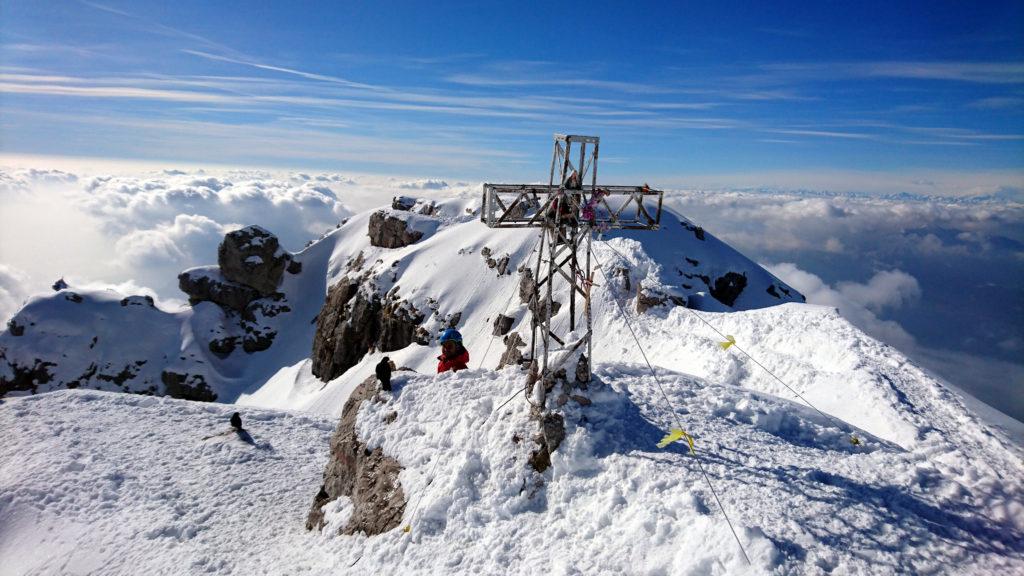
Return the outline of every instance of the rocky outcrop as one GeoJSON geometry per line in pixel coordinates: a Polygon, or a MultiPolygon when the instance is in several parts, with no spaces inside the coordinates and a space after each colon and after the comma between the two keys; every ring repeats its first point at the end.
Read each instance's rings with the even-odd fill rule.
{"type": "Polygon", "coordinates": [[[161,379],[164,385],[165,394],[175,398],[199,401],[213,401],[218,397],[210,388],[202,375],[198,374],[179,373],[171,370],[164,370],[161,374],[161,379]]]}
{"type": "Polygon", "coordinates": [[[218,248],[218,265],[223,276],[228,281],[250,287],[256,290],[260,296],[267,296],[276,292],[282,276],[292,259],[291,255],[281,248],[277,237],[263,228],[253,225],[228,233],[218,248]]]}
{"type": "Polygon", "coordinates": [[[524,357],[520,348],[525,347],[526,343],[517,331],[507,335],[502,339],[506,347],[500,358],[498,366],[495,368],[499,370],[507,366],[514,365],[519,365],[523,362],[524,357]]]}
{"type": "Polygon", "coordinates": [[[408,222],[404,219],[388,213],[382,210],[374,213],[369,219],[368,235],[373,246],[388,248],[399,248],[413,244],[423,236],[422,232],[408,228],[408,222]]]}
{"type": "Polygon", "coordinates": [[[357,363],[369,350],[391,351],[403,348],[423,338],[416,330],[425,318],[415,308],[391,295],[384,300],[370,288],[360,289],[365,281],[360,277],[347,277],[338,282],[328,290],[327,298],[318,317],[312,352],[312,372],[322,380],[328,381],[342,374],[357,363]]]}
{"type": "Polygon", "coordinates": [[[507,334],[514,322],[514,317],[506,316],[503,314],[498,314],[493,323],[492,336],[502,336],[507,334]]]}
{"type": "Polygon", "coordinates": [[[361,532],[367,535],[377,535],[393,529],[400,524],[405,510],[406,501],[399,477],[402,468],[398,461],[386,455],[380,446],[370,450],[357,434],[355,425],[360,406],[363,402],[371,399],[378,389],[375,377],[371,376],[354,389],[343,409],[340,422],[330,441],[330,456],[320,489],[314,498],[306,523],[307,530],[321,530],[325,524],[323,506],[343,495],[351,500],[353,511],[347,524],[339,529],[339,533],[349,535],[361,532]]]}
{"type": "Polygon", "coordinates": [[[216,266],[204,266],[186,270],[178,276],[179,288],[188,295],[190,305],[195,305],[205,301],[212,302],[223,308],[240,312],[244,311],[250,302],[260,297],[259,291],[252,287],[227,280],[216,266]]]}
{"type": "Polygon", "coordinates": [[[715,279],[714,284],[710,290],[712,296],[724,304],[731,307],[747,285],[747,279],[745,274],[740,274],[733,272],[728,272],[723,276],[715,279]]]}

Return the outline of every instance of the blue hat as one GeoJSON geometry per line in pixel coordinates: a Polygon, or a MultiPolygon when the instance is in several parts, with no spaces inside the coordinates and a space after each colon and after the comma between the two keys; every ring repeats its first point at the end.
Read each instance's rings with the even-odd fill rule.
{"type": "Polygon", "coordinates": [[[453,328],[449,328],[444,331],[441,336],[439,341],[442,343],[450,341],[462,342],[462,336],[457,330],[453,328]]]}

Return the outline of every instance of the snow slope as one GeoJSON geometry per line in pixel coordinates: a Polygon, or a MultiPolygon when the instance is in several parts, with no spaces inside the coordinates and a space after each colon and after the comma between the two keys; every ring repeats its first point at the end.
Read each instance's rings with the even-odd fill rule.
{"type": "MultiPolygon", "coordinates": [[[[516,371],[473,370],[437,376],[400,373],[394,396],[363,404],[357,424],[360,436],[397,458],[404,467],[400,480],[409,499],[402,524],[412,527],[373,537],[307,533],[303,529],[304,515],[321,479],[332,417],[240,407],[252,444],[226,430],[232,406],[79,390],[8,399],[0,407],[0,459],[6,463],[0,475],[0,574],[179,573],[268,574],[462,573],[473,574],[886,574],[897,573],[1011,574],[1024,570],[1024,511],[1020,500],[1023,463],[990,439],[960,445],[933,438],[911,452],[863,431],[837,426],[807,408],[771,396],[662,370],[658,377],[694,438],[698,454],[752,561],[747,567],[695,463],[682,446],[654,447],[673,419],[645,365],[610,363],[599,366],[593,406],[568,411],[566,438],[543,477],[528,469],[529,437],[536,429],[522,400],[494,409],[522,385],[516,371]],[[846,439],[852,431],[864,440],[856,449],[846,439]],[[393,411],[399,416],[389,425],[384,417],[393,411]]],[[[330,507],[335,523],[343,520],[347,511],[343,502],[330,507]]]]}

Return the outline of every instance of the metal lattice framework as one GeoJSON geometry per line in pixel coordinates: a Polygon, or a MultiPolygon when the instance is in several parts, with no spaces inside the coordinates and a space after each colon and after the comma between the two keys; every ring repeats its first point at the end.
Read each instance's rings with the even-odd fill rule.
{"type": "Polygon", "coordinates": [[[533,396],[540,406],[544,406],[544,396],[554,371],[585,347],[585,381],[590,379],[593,331],[590,304],[590,288],[594,285],[591,261],[592,233],[615,229],[656,230],[660,224],[663,192],[644,186],[597,186],[599,137],[556,134],[548,185],[508,184],[484,184],[481,220],[491,228],[540,228],[541,237],[534,271],[534,288],[529,307],[533,315],[530,362],[539,362],[539,375],[546,385],[535,387],[533,396]],[[562,306],[554,300],[556,285],[568,287],[569,297],[568,322],[555,323],[562,306]],[[582,298],[586,331],[569,342],[569,336],[577,331],[577,297],[582,298]]]}

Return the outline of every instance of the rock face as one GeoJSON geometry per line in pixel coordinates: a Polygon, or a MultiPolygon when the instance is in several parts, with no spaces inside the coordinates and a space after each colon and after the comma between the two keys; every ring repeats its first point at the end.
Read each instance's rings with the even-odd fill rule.
{"type": "Polygon", "coordinates": [[[373,246],[388,248],[398,248],[410,245],[422,238],[423,232],[409,229],[407,221],[394,215],[388,214],[382,210],[371,215],[368,230],[370,241],[373,246]]]}
{"type": "Polygon", "coordinates": [[[417,329],[425,317],[413,307],[402,301],[389,298],[385,300],[370,290],[360,290],[365,280],[359,277],[346,277],[329,289],[325,303],[318,317],[312,352],[312,372],[322,380],[328,381],[340,375],[353,366],[372,348],[382,351],[389,351],[401,349],[417,341],[417,329]]]}
{"type": "Polygon", "coordinates": [[[492,335],[497,336],[502,336],[508,333],[514,321],[514,317],[506,316],[504,314],[500,314],[494,319],[493,326],[492,335]]]}
{"type": "Polygon", "coordinates": [[[727,306],[732,306],[747,285],[747,279],[745,274],[740,274],[733,272],[728,272],[723,276],[715,279],[714,284],[710,289],[712,296],[727,306]]]}
{"type": "Polygon", "coordinates": [[[291,261],[291,255],[280,248],[278,238],[263,228],[253,225],[228,233],[218,247],[218,263],[221,273],[226,280],[253,288],[262,296],[268,296],[276,291],[285,269],[291,261]]]}
{"type": "Polygon", "coordinates": [[[227,280],[216,266],[205,266],[186,270],[178,276],[179,288],[189,296],[189,304],[194,305],[204,301],[212,302],[224,308],[240,312],[244,311],[250,302],[260,297],[259,291],[252,287],[227,280]]]}
{"type": "Polygon", "coordinates": [[[216,400],[217,396],[209,387],[202,375],[184,374],[166,370],[161,373],[161,379],[165,388],[165,394],[169,396],[188,400],[205,401],[212,401],[216,400]]]}
{"type": "Polygon", "coordinates": [[[406,500],[399,478],[402,469],[398,461],[385,455],[380,447],[370,450],[358,437],[355,427],[360,405],[373,397],[378,388],[375,377],[371,376],[355,388],[342,410],[341,420],[330,442],[330,457],[324,475],[323,484],[314,499],[306,523],[307,530],[321,530],[325,524],[323,509],[325,505],[341,496],[347,496],[352,501],[353,511],[348,524],[340,529],[341,534],[351,535],[360,532],[370,535],[377,535],[393,529],[400,524],[406,505],[406,500]]]}
{"type": "Polygon", "coordinates": [[[499,370],[507,366],[514,365],[520,365],[523,361],[524,357],[520,348],[525,347],[526,343],[522,338],[518,332],[514,332],[503,337],[503,342],[507,348],[503,352],[498,365],[495,369],[499,370]]]}

